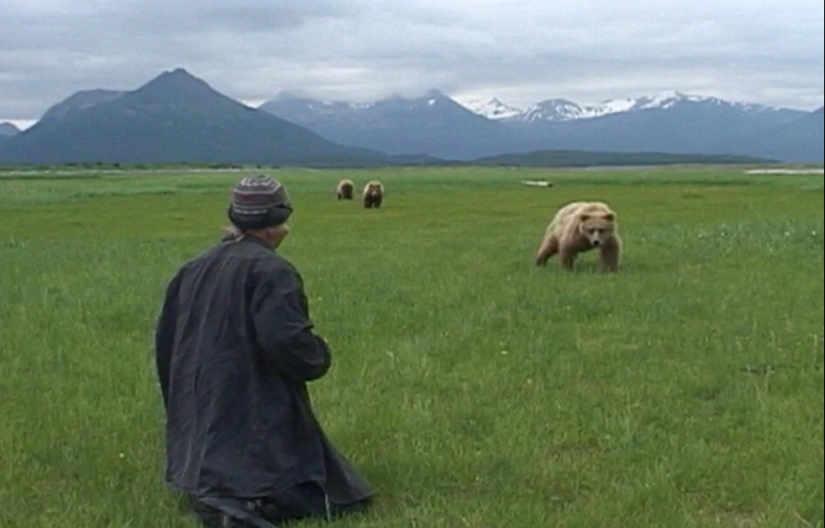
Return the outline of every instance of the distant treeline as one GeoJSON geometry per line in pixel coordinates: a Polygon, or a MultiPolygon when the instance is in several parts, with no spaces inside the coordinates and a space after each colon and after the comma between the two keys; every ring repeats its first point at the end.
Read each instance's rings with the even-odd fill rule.
{"type": "Polygon", "coordinates": [[[557,167],[640,166],[686,164],[736,164],[777,163],[776,160],[743,156],[729,155],[692,155],[650,152],[635,153],[613,152],[601,152],[558,150],[548,150],[514,154],[508,154],[482,158],[476,160],[471,164],[489,166],[557,167]]]}
{"type": "MultiPolygon", "coordinates": [[[[661,153],[592,152],[588,151],[551,150],[486,157],[468,161],[453,161],[436,159],[426,156],[396,156],[388,166],[505,166],[510,167],[549,168],[618,166],[644,166],[694,164],[756,164],[779,163],[775,160],[743,156],[727,155],[692,155],[661,153]]],[[[97,163],[74,163],[43,165],[0,165],[0,173],[11,171],[75,170],[79,171],[98,170],[156,170],[164,168],[176,168],[222,170],[239,170],[251,168],[261,168],[278,169],[278,165],[271,166],[212,163],[150,164],[97,163]]],[[[346,163],[340,164],[330,163],[328,168],[351,168],[352,164],[346,163]]]]}

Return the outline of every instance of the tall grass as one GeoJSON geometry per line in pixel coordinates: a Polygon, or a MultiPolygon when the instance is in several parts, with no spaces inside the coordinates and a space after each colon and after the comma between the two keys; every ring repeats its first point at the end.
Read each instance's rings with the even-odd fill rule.
{"type": "MultiPolygon", "coordinates": [[[[630,170],[391,169],[362,172],[283,170],[276,175],[286,183],[297,207],[283,252],[304,274],[317,331],[330,340],[336,354],[330,374],[310,386],[318,414],[331,437],[377,489],[377,505],[367,515],[338,523],[343,527],[823,527],[823,176],[748,175],[740,168],[671,167],[630,170]],[[583,255],[575,273],[563,273],[552,259],[547,268],[533,268],[532,255],[556,207],[575,199],[605,199],[617,210],[626,252],[618,275],[599,275],[594,254],[583,255]],[[333,197],[336,181],[382,179],[388,191],[383,208],[374,211],[333,197]],[[530,178],[548,178],[556,185],[549,189],[520,185],[530,178]]],[[[200,174],[138,172],[88,178],[0,179],[0,366],[0,527],[191,527],[196,525],[162,483],[162,413],[154,374],[152,334],[165,282],[183,261],[218,241],[230,186],[246,172],[208,172],[200,174]]]]}

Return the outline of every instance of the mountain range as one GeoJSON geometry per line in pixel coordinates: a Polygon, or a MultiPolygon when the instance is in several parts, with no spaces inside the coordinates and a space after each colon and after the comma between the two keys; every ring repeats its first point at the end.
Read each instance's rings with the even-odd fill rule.
{"type": "Polygon", "coordinates": [[[254,108],[223,95],[182,68],[164,72],[132,92],[96,88],[78,92],[48,109],[37,123],[22,132],[8,123],[0,124],[0,163],[56,163],[81,162],[152,163],[215,163],[299,164],[310,166],[374,165],[408,163],[430,163],[504,159],[517,164],[513,155],[530,153],[532,161],[548,158],[535,152],[563,151],[562,159],[570,159],[571,153],[614,153],[624,161],[629,153],[664,153],[698,160],[702,155],[720,159],[823,163],[823,108],[812,112],[733,102],[672,92],[631,99],[612,100],[585,106],[566,99],[547,99],[522,110],[497,99],[454,99],[434,89],[417,98],[394,96],[368,103],[318,100],[282,93],[254,108]]]}
{"type": "Polygon", "coordinates": [[[31,127],[0,142],[0,162],[46,164],[92,162],[115,163],[201,163],[244,164],[359,165],[382,164],[386,162],[387,155],[376,151],[336,144],[305,128],[247,106],[217,92],[206,83],[181,68],[161,74],[136,90],[124,92],[98,89],[79,92],[52,107],[31,127]]]}
{"type": "Polygon", "coordinates": [[[606,101],[582,106],[568,99],[549,99],[529,106],[525,111],[502,102],[498,98],[480,99],[473,98],[456,100],[461,104],[476,113],[492,119],[529,122],[542,121],[565,121],[600,117],[612,114],[657,108],[666,109],[688,102],[713,104],[721,107],[732,106],[745,111],[771,111],[771,107],[744,103],[730,103],[719,98],[689,95],[676,91],[667,91],[655,95],[606,101]]]}
{"type": "Polygon", "coordinates": [[[465,160],[488,156],[549,149],[618,152],[655,152],[710,155],[727,154],[765,157],[786,162],[823,163],[823,127],[822,108],[813,112],[725,101],[717,98],[695,96],[672,92],[632,99],[612,100],[595,105],[580,105],[567,99],[548,99],[522,110],[494,98],[483,100],[454,100],[435,89],[419,98],[392,97],[372,103],[355,103],[306,99],[282,93],[260,105],[260,109],[308,128],[334,141],[357,146],[369,146],[393,154],[423,153],[440,158],[465,160]]]}

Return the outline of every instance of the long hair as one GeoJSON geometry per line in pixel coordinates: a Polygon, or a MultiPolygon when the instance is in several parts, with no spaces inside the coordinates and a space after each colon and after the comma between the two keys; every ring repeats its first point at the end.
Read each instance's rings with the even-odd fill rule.
{"type": "Polygon", "coordinates": [[[244,236],[244,233],[237,227],[233,225],[228,226],[224,226],[223,229],[224,234],[220,241],[231,241],[238,240],[244,236]]]}

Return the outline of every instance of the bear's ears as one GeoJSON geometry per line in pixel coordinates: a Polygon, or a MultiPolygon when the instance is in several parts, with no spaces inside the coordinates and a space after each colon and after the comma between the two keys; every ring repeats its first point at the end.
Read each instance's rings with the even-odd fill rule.
{"type": "Polygon", "coordinates": [[[584,213],[580,215],[580,221],[584,222],[595,216],[597,216],[603,219],[611,222],[615,220],[616,216],[615,212],[609,211],[611,212],[602,213],[594,215],[589,213],[584,213]]]}

